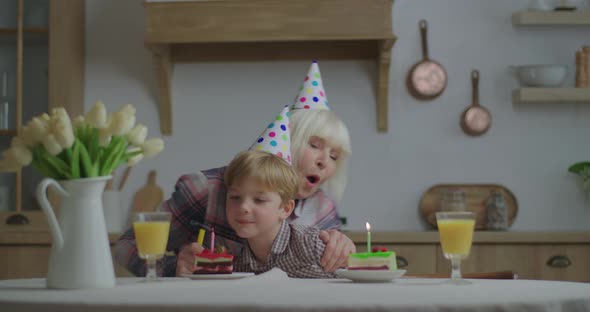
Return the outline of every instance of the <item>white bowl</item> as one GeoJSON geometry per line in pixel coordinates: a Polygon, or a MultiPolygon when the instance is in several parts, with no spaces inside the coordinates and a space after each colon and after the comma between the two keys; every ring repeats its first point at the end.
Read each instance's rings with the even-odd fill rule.
{"type": "Polygon", "coordinates": [[[523,65],[521,66],[512,66],[515,73],[522,86],[531,87],[558,87],[563,83],[566,77],[568,70],[567,66],[561,65],[523,65]]]}

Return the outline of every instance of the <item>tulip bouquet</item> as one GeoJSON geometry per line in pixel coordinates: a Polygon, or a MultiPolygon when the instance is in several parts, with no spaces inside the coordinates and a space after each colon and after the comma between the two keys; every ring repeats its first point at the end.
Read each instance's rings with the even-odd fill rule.
{"type": "Polygon", "coordinates": [[[129,104],[117,111],[109,114],[102,102],[98,100],[85,115],[76,117],[72,121],[64,108],[57,108],[53,110],[51,115],[43,114],[33,118],[22,129],[21,133],[13,138],[9,149],[5,150],[0,161],[0,170],[7,171],[14,171],[30,164],[45,176],[60,180],[66,180],[110,175],[117,167],[125,163],[129,166],[135,166],[142,158],[155,156],[165,147],[162,138],[146,139],[147,133],[147,127],[141,124],[135,125],[135,108],[129,104]]]}

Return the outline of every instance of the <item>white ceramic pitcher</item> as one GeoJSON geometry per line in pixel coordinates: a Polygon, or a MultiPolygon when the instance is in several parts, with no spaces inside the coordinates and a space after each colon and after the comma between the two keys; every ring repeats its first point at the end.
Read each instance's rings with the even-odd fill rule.
{"type": "Polygon", "coordinates": [[[115,276],[103,211],[102,196],[106,182],[111,176],[57,181],[47,177],[38,185],[36,193],[38,201],[47,217],[53,240],[49,260],[47,279],[47,288],[77,289],[86,288],[107,288],[115,286],[115,276]],[[61,198],[61,202],[57,218],[47,198],[47,188],[52,185],[57,189],[61,198]]]}

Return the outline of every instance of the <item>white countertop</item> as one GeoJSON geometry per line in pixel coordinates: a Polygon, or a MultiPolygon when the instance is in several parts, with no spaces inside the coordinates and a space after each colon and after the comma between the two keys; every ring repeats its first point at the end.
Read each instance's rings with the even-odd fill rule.
{"type": "Polygon", "coordinates": [[[261,275],[235,280],[194,280],[179,278],[167,278],[157,283],[142,283],[136,278],[119,278],[115,288],[107,289],[65,290],[44,289],[44,279],[6,280],[0,282],[0,301],[3,310],[10,311],[99,311],[208,311],[383,311],[527,311],[590,311],[590,284],[566,282],[522,280],[472,280],[473,284],[464,286],[442,284],[440,279],[402,278],[388,283],[355,283],[345,279],[290,279],[281,271],[272,271],[261,275]]]}

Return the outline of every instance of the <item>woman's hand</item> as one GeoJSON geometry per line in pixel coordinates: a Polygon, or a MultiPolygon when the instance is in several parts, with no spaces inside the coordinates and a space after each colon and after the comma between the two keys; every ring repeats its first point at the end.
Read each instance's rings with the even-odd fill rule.
{"type": "Polygon", "coordinates": [[[323,255],[320,261],[320,263],[325,272],[333,272],[340,268],[346,267],[349,254],[356,252],[356,247],[350,238],[336,230],[327,230],[329,231],[322,230],[320,233],[320,238],[326,245],[323,255]]]}
{"type": "Polygon", "coordinates": [[[176,276],[181,276],[184,274],[192,274],[194,269],[195,254],[203,252],[204,248],[197,243],[193,243],[182,246],[177,257],[176,276]]]}

